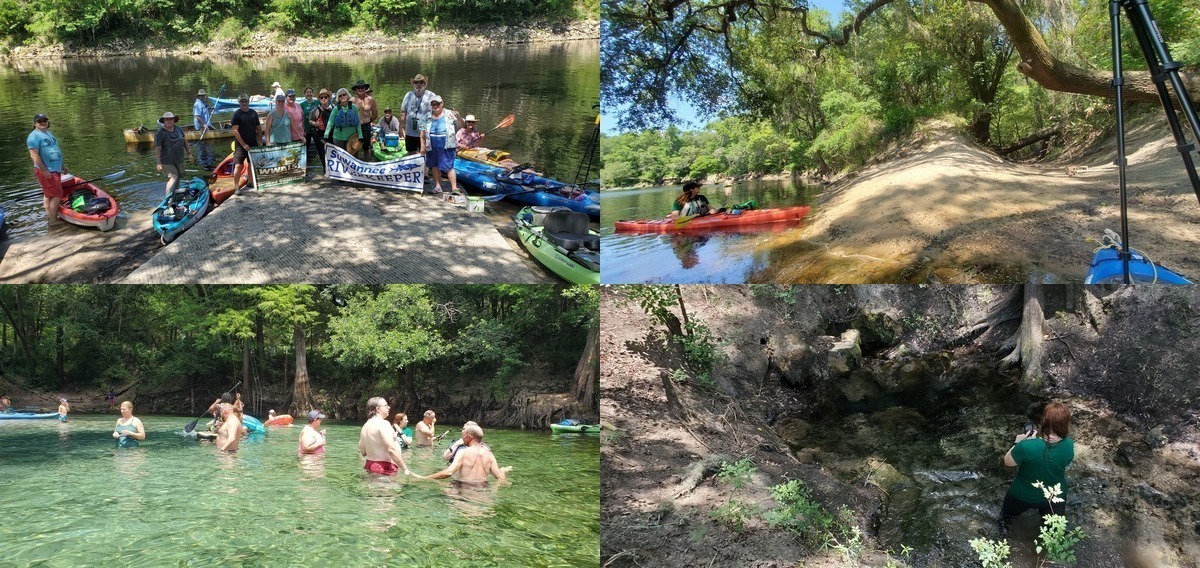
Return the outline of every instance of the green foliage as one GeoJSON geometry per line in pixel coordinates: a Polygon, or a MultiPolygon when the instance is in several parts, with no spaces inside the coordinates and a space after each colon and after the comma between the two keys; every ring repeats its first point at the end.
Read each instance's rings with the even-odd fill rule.
{"type": "Polygon", "coordinates": [[[792,533],[802,540],[811,545],[830,540],[839,528],[836,518],[813,499],[811,489],[798,479],[771,487],[771,494],[780,506],[768,511],[764,517],[771,528],[780,527],[792,533]]]}
{"type": "MultiPolygon", "coordinates": [[[[236,17],[231,17],[221,22],[211,37],[215,40],[232,42],[239,45],[246,42],[252,36],[252,31],[236,17]]],[[[278,20],[275,25],[282,25],[278,20]]],[[[285,29],[290,29],[291,24],[287,23],[289,27],[285,29]]]]}
{"type": "Polygon", "coordinates": [[[710,387],[714,386],[711,375],[719,354],[710,329],[705,325],[692,320],[685,325],[685,334],[676,338],[683,348],[685,356],[699,383],[703,386],[710,387]]]}
{"type": "Polygon", "coordinates": [[[843,91],[833,91],[822,97],[821,109],[829,119],[829,127],[821,132],[813,142],[808,152],[809,157],[835,171],[841,171],[863,164],[877,148],[883,129],[883,122],[876,117],[882,113],[882,107],[876,98],[843,91]]]}
{"type": "Polygon", "coordinates": [[[1053,563],[1064,564],[1074,563],[1076,557],[1074,548],[1085,536],[1081,528],[1067,529],[1068,520],[1064,515],[1048,515],[1043,518],[1043,524],[1040,528],[1036,549],[1038,553],[1045,553],[1048,560],[1053,563]]]}
{"type": "Polygon", "coordinates": [[[624,287],[626,299],[634,301],[655,323],[669,328],[673,325],[678,325],[678,318],[670,311],[677,306],[680,300],[680,296],[677,287],[664,285],[638,285],[624,287]]]}
{"type": "Polygon", "coordinates": [[[746,522],[752,515],[752,511],[750,506],[735,499],[732,499],[710,512],[710,518],[729,527],[739,533],[744,531],[746,522]]]}
{"type": "Polygon", "coordinates": [[[731,463],[729,462],[722,462],[716,475],[716,479],[721,482],[733,485],[735,489],[740,489],[748,483],[756,470],[752,458],[746,457],[731,463]]]}
{"type": "Polygon", "coordinates": [[[980,563],[983,568],[1011,568],[1011,564],[1007,560],[1010,554],[1010,547],[1006,541],[994,541],[980,537],[968,542],[977,555],[980,563]]]}

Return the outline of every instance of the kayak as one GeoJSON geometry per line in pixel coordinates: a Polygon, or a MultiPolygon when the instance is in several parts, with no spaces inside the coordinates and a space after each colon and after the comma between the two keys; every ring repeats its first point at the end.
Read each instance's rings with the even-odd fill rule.
{"type": "Polygon", "coordinates": [[[0,232],[2,232],[5,228],[6,215],[4,209],[0,206],[0,232]]]}
{"type": "Polygon", "coordinates": [[[69,174],[64,174],[62,178],[63,191],[68,197],[60,201],[58,217],[63,220],[76,225],[87,227],[95,227],[102,231],[106,231],[114,228],[119,208],[116,200],[94,184],[77,178],[69,174]],[[76,196],[83,198],[83,205],[77,210],[72,206],[76,196]]]}
{"type": "MultiPolygon", "coordinates": [[[[234,130],[229,121],[214,123],[208,130],[196,130],[192,124],[179,126],[184,132],[186,141],[194,141],[234,137],[234,130]]],[[[133,129],[127,129],[123,131],[125,142],[130,143],[153,143],[157,128],[148,129],[143,126],[133,129]]]]}
{"type": "Polygon", "coordinates": [[[0,420],[34,419],[56,419],[60,416],[57,412],[45,413],[32,413],[12,412],[10,413],[0,413],[0,420]]]}
{"type": "Polygon", "coordinates": [[[589,229],[589,219],[585,214],[561,208],[525,207],[515,217],[517,232],[521,243],[537,261],[568,282],[576,284],[599,284],[600,268],[600,243],[598,233],[589,229]]]}
{"type": "Polygon", "coordinates": [[[774,224],[797,223],[811,210],[809,206],[791,207],[774,209],[736,210],[729,213],[714,214],[695,218],[679,224],[674,219],[646,220],[621,220],[614,223],[615,232],[636,233],[699,232],[710,231],[739,230],[769,230],[774,224]]]}
{"type": "Polygon", "coordinates": [[[504,169],[511,169],[515,168],[521,164],[511,158],[511,153],[501,150],[484,148],[483,147],[471,149],[459,150],[456,156],[467,160],[504,169]]]}
{"type": "Polygon", "coordinates": [[[234,163],[232,153],[217,165],[209,179],[209,188],[213,205],[218,205],[234,194],[238,188],[247,184],[249,179],[249,168],[244,166],[240,182],[235,186],[233,178],[234,163]]]}
{"type": "Polygon", "coordinates": [[[375,158],[380,161],[386,161],[406,157],[408,153],[405,148],[402,141],[398,147],[388,147],[379,140],[375,139],[372,143],[372,152],[375,158]]]}
{"type": "Polygon", "coordinates": [[[195,432],[197,440],[215,440],[217,436],[217,432],[203,431],[197,431],[195,432]]]}
{"type": "MultiPolygon", "coordinates": [[[[235,109],[240,108],[240,104],[236,98],[213,98],[214,106],[215,109],[235,109]]],[[[273,107],[273,103],[272,99],[268,97],[264,97],[257,100],[251,99],[249,107],[258,111],[269,110],[273,107]]]]}
{"type": "Polygon", "coordinates": [[[210,193],[206,182],[202,179],[197,177],[185,186],[179,188],[169,196],[165,197],[163,201],[152,213],[152,225],[154,229],[160,236],[160,241],[164,246],[173,241],[177,236],[203,218],[211,207],[210,193]]]}
{"type": "MultiPolygon", "coordinates": [[[[1131,249],[1131,259],[1129,263],[1130,281],[1135,284],[1193,284],[1189,279],[1169,269],[1151,261],[1138,251],[1131,249]]],[[[1102,248],[1094,254],[1084,284],[1124,284],[1124,263],[1119,257],[1119,249],[1111,246],[1102,248]]]]}
{"type": "Polygon", "coordinates": [[[293,423],[293,416],[285,414],[283,415],[278,415],[270,419],[266,422],[266,426],[273,427],[291,426],[293,423]]]}
{"type": "Polygon", "coordinates": [[[547,207],[566,207],[570,210],[588,214],[592,219],[599,219],[600,211],[599,194],[592,190],[586,190],[574,185],[543,177],[530,172],[510,172],[498,167],[488,165],[457,157],[454,166],[459,181],[470,188],[493,195],[503,195],[506,199],[528,205],[547,207]]]}
{"type": "Polygon", "coordinates": [[[600,425],[589,425],[585,424],[573,425],[551,424],[550,426],[552,433],[599,433],[601,429],[600,425]]]}

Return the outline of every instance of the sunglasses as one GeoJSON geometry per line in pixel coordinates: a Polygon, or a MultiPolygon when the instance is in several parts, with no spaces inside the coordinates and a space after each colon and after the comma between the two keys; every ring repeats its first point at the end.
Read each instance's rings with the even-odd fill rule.
{"type": "Polygon", "coordinates": [[[424,81],[413,81],[412,84],[417,85],[423,85],[427,83],[424,81]]]}
{"type": "Polygon", "coordinates": [[[37,121],[36,122],[36,123],[41,124],[49,124],[50,121],[47,119],[42,119],[37,121]]]}
{"type": "Polygon", "coordinates": [[[443,103],[439,102],[433,102],[432,101],[431,106],[442,106],[443,103]]]}

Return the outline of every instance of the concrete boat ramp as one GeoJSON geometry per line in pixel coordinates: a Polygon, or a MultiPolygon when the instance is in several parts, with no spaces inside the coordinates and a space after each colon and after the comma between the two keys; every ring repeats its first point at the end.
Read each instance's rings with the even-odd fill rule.
{"type": "MultiPolygon", "coordinates": [[[[166,247],[150,255],[128,255],[130,247],[111,243],[114,257],[107,260],[108,268],[90,276],[77,271],[52,275],[42,272],[18,271],[22,256],[47,253],[40,240],[56,238],[52,235],[33,237],[9,246],[0,273],[0,280],[21,281],[121,282],[134,284],[389,283],[541,283],[554,281],[531,270],[528,263],[482,214],[473,214],[440,199],[412,193],[360,187],[319,178],[311,181],[256,191],[241,190],[166,247]],[[130,272],[112,269],[112,264],[139,265],[130,272]]],[[[154,233],[147,234],[149,212],[138,212],[135,217],[147,217],[147,223],[131,222],[106,234],[70,235],[74,238],[92,237],[110,242],[118,233],[131,232],[127,239],[141,245],[132,248],[145,250],[154,233]]],[[[39,265],[54,262],[40,257],[39,265]]],[[[69,226],[71,232],[85,230],[69,226]]]]}

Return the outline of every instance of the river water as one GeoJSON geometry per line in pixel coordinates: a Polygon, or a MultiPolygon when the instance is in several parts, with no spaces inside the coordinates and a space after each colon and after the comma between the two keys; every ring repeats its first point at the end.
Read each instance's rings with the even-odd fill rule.
{"type": "MultiPolygon", "coordinates": [[[[781,253],[785,245],[796,242],[803,230],[803,224],[747,234],[718,233],[708,234],[616,234],[613,230],[614,222],[619,220],[664,218],[681,191],[679,186],[671,186],[602,193],[601,235],[603,264],[602,283],[715,283],[730,284],[756,282],[756,276],[789,259],[781,253]]],[[[790,180],[747,181],[731,186],[708,185],[701,191],[715,207],[755,200],[763,209],[813,204],[821,188],[790,180]]]]}
{"type": "MultiPolygon", "coordinates": [[[[295,453],[301,427],[277,428],[245,440],[234,456],[219,453],[212,444],[183,434],[188,417],[142,416],[149,438],[136,449],[117,450],[111,437],[115,416],[75,414],[67,425],[53,420],[0,421],[0,542],[4,542],[4,563],[19,565],[74,566],[94,564],[99,558],[112,565],[156,566],[204,564],[366,566],[596,566],[599,561],[599,437],[487,429],[486,438],[502,466],[513,465],[508,481],[482,489],[457,489],[448,481],[371,481],[363,470],[356,450],[360,423],[328,423],[327,455],[303,463],[295,453]]],[[[439,456],[449,437],[436,452],[422,448],[404,453],[413,472],[427,475],[446,465],[439,456]]]]}
{"type": "MultiPolygon", "coordinates": [[[[484,146],[509,150],[517,160],[534,163],[551,178],[573,182],[581,162],[585,163],[594,125],[599,89],[599,47],[596,41],[504,47],[427,48],[358,55],[322,54],[244,58],[207,55],[23,61],[0,67],[0,149],[0,202],[8,215],[9,237],[47,233],[40,191],[25,144],[35,112],[48,114],[69,170],[88,179],[125,169],[125,176],[102,186],[117,198],[125,215],[145,215],[161,201],[165,178],[157,172],[152,144],[126,145],[121,130],[142,125],[151,128],[166,110],[185,117],[180,123],[190,123],[195,92],[202,87],[213,97],[224,87],[222,98],[235,98],[239,92],[265,93],[274,80],[302,95],[305,87],[337,89],[350,86],[360,77],[370,83],[381,110],[390,105],[396,112],[414,74],[421,73],[430,78],[430,89],[444,98],[448,108],[478,117],[480,130],[489,130],[510,112],[517,116],[513,125],[486,136],[484,146]]],[[[230,153],[229,138],[211,143],[195,143],[192,151],[211,155],[205,162],[214,163],[230,153]]],[[[189,175],[204,175],[200,166],[187,165],[189,175]]],[[[598,160],[598,147],[593,147],[592,158],[598,160]]]]}

